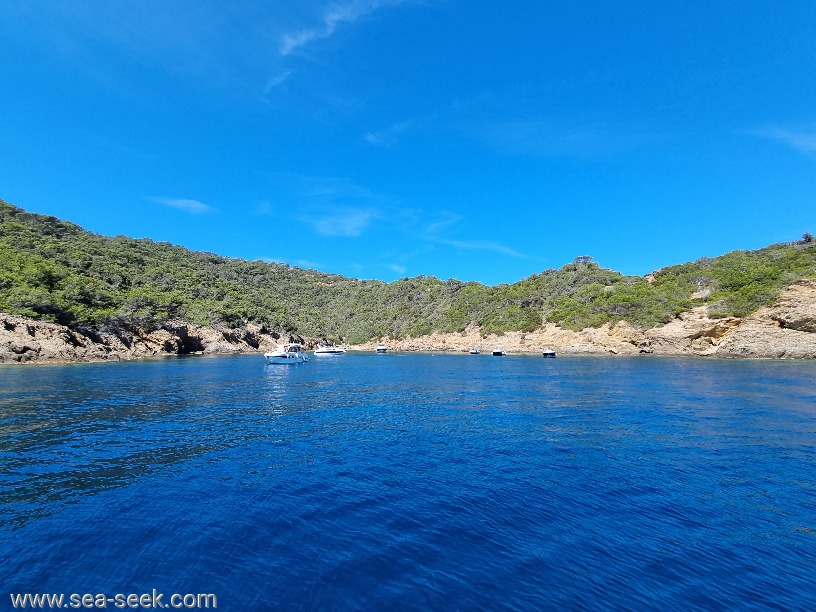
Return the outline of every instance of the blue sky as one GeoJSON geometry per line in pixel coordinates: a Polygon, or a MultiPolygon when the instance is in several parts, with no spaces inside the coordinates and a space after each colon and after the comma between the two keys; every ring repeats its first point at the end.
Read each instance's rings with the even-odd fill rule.
{"type": "Polygon", "coordinates": [[[0,75],[3,85],[0,101],[0,197],[33,212],[55,215],[101,234],[146,237],[233,257],[268,260],[360,278],[394,279],[422,274],[495,284],[514,281],[588,253],[605,267],[638,276],[667,265],[790,240],[816,229],[816,4],[811,0],[776,2],[750,0],[575,2],[452,0],[287,0],[4,0],[0,5],[0,75]]]}

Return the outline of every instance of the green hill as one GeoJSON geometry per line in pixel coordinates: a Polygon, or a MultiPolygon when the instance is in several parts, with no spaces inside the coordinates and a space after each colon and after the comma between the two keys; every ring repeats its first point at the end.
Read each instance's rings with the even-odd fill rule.
{"type": "Polygon", "coordinates": [[[184,320],[201,325],[239,327],[251,322],[263,325],[268,330],[360,342],[375,338],[462,331],[470,324],[481,326],[483,333],[534,330],[548,320],[573,330],[623,320],[637,326],[652,328],[697,305],[708,304],[714,316],[743,316],[772,301],[783,287],[801,278],[816,277],[816,240],[774,245],[757,251],[737,251],[718,257],[665,268],[646,278],[624,276],[581,257],[557,270],[547,270],[513,284],[493,286],[422,276],[391,282],[360,280],[277,264],[229,258],[145,239],[99,236],[55,217],[32,214],[0,200],[0,311],[81,328],[150,331],[170,320],[184,320]]]}

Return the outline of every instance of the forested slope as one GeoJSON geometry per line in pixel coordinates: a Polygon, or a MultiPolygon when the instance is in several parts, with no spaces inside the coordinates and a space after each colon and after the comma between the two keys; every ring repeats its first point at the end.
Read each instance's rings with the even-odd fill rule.
{"type": "Polygon", "coordinates": [[[32,214],[0,200],[0,311],[71,326],[98,329],[156,329],[170,320],[183,320],[200,325],[238,327],[251,322],[275,331],[361,342],[372,338],[416,336],[436,331],[458,332],[470,325],[480,326],[483,333],[534,330],[546,320],[574,329],[622,320],[643,327],[654,327],[697,305],[708,304],[713,316],[743,316],[772,301],[783,287],[801,278],[816,277],[816,243],[807,237],[796,243],[775,245],[756,251],[736,251],[723,256],[665,268],[645,278],[624,276],[581,258],[556,270],[547,270],[513,284],[493,286],[422,276],[391,282],[359,280],[260,261],[244,261],[149,240],[96,235],[55,217],[32,214]]]}

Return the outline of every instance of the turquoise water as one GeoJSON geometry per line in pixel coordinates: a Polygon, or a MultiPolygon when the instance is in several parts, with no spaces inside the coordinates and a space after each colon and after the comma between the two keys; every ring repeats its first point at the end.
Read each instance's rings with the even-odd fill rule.
{"type": "Polygon", "coordinates": [[[290,366],[265,365],[261,356],[176,358],[112,364],[0,368],[0,605],[9,607],[13,593],[215,593],[219,609],[438,609],[814,609],[816,600],[816,363],[644,358],[560,358],[398,354],[347,354],[290,366]]]}

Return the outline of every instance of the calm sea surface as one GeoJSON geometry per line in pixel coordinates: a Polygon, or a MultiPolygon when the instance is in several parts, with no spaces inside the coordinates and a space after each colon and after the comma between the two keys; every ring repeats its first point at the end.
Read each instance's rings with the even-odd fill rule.
{"type": "Polygon", "coordinates": [[[341,357],[317,356],[302,366],[266,366],[261,356],[176,358],[113,364],[0,368],[0,608],[9,608],[11,593],[166,593],[216,594],[219,609],[431,610],[566,609],[816,609],[816,363],[645,358],[563,358],[349,354],[341,357]]]}

